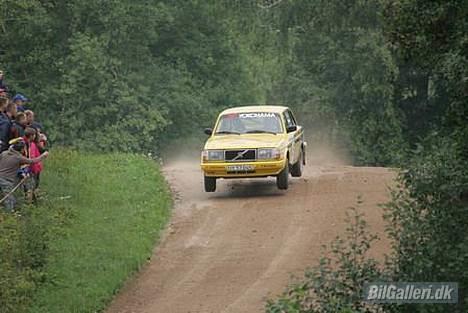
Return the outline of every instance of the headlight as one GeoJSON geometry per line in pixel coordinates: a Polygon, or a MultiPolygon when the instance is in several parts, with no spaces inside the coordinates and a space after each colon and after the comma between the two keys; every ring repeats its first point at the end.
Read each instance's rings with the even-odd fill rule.
{"type": "Polygon", "coordinates": [[[222,150],[204,150],[202,153],[202,157],[203,161],[223,161],[224,159],[224,151],[222,150]]]}
{"type": "Polygon", "coordinates": [[[257,154],[257,159],[279,159],[281,158],[281,154],[279,149],[274,148],[272,149],[258,149],[257,154]]]}

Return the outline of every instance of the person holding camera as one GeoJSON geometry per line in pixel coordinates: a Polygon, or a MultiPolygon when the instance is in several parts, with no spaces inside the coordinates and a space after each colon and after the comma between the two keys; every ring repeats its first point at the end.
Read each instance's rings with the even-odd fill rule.
{"type": "Polygon", "coordinates": [[[31,165],[43,161],[50,154],[46,151],[39,156],[34,158],[28,158],[23,155],[26,145],[26,144],[23,138],[16,138],[10,141],[10,148],[0,154],[0,191],[6,195],[7,195],[4,201],[5,212],[12,212],[16,204],[16,200],[12,193],[16,185],[18,185],[23,177],[28,174],[24,171],[20,171],[23,165],[31,165]]]}

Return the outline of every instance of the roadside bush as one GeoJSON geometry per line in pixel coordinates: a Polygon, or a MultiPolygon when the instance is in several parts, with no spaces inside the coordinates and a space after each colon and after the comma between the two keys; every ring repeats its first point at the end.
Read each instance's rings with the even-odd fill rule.
{"type": "Polygon", "coordinates": [[[366,255],[372,244],[378,237],[369,233],[367,224],[359,212],[353,207],[347,213],[347,225],[345,239],[337,237],[329,246],[327,255],[322,257],[318,266],[306,271],[304,280],[293,285],[278,299],[267,301],[267,313],[311,313],[315,312],[328,313],[380,312],[384,312],[383,306],[366,304],[361,301],[362,289],[365,282],[382,280],[385,275],[379,269],[379,263],[366,255]]]}
{"type": "Polygon", "coordinates": [[[454,313],[466,312],[468,276],[465,270],[468,266],[468,237],[465,232],[468,227],[468,175],[466,146],[462,144],[464,136],[458,133],[448,137],[433,136],[426,139],[413,153],[413,157],[406,170],[402,171],[398,179],[399,185],[393,189],[391,201],[385,205],[386,232],[392,243],[391,254],[382,265],[365,256],[373,241],[377,238],[367,232],[365,220],[353,208],[348,215],[348,226],[345,240],[338,238],[330,245],[330,256],[322,257],[318,266],[307,272],[303,281],[292,286],[277,300],[267,302],[267,313],[302,313],[325,312],[329,313],[368,312],[429,313],[449,312],[454,313]],[[361,301],[362,287],[366,281],[437,282],[459,282],[459,303],[455,305],[414,304],[394,305],[367,305],[361,301]]]}
{"type": "Polygon", "coordinates": [[[45,266],[48,249],[48,236],[47,232],[51,219],[45,210],[37,208],[26,208],[21,211],[21,215],[15,215],[0,213],[0,312],[5,313],[16,313],[25,312],[32,295],[36,288],[44,279],[43,272],[43,266],[45,266]]]}
{"type": "Polygon", "coordinates": [[[394,241],[392,260],[394,275],[400,281],[412,281],[441,282],[446,281],[459,283],[459,305],[406,305],[399,308],[398,312],[466,312],[465,306],[467,302],[468,274],[466,270],[468,266],[468,237],[466,233],[468,226],[468,203],[466,198],[468,187],[468,172],[465,148],[460,137],[455,135],[447,138],[431,137],[418,148],[408,170],[403,172],[400,177],[401,185],[399,189],[393,193],[392,201],[386,207],[386,218],[388,222],[387,232],[394,241]]]}

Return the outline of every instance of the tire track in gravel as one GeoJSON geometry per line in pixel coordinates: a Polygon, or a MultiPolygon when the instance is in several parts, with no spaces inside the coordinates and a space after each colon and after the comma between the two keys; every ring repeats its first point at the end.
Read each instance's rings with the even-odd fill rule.
{"type": "MultiPolygon", "coordinates": [[[[373,230],[382,237],[384,227],[381,210],[377,205],[388,200],[388,186],[392,184],[395,175],[391,170],[384,168],[372,168],[337,165],[307,166],[303,178],[292,179],[289,191],[278,191],[274,179],[230,180],[220,181],[218,191],[212,194],[202,192],[202,177],[196,159],[192,162],[175,161],[163,169],[176,197],[175,208],[171,222],[159,246],[155,251],[152,259],[133,280],[127,283],[108,308],[107,313],[248,313],[263,312],[265,299],[276,295],[286,288],[292,274],[300,276],[306,267],[316,264],[321,254],[321,246],[328,243],[345,230],[344,220],[346,209],[355,205],[359,195],[364,202],[360,208],[373,230]]],[[[388,242],[382,240],[372,249],[372,255],[381,256],[388,248],[388,242]]]]}

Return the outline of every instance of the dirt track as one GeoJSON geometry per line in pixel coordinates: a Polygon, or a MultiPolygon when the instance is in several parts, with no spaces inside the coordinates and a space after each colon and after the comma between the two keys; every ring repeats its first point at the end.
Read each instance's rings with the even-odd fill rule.
{"type": "MultiPolygon", "coordinates": [[[[300,276],[306,267],[316,264],[321,252],[321,245],[328,243],[345,230],[344,220],[346,208],[355,205],[358,194],[362,196],[364,204],[361,208],[373,230],[382,235],[383,224],[378,203],[386,202],[388,195],[387,186],[392,183],[393,174],[390,170],[382,168],[359,168],[340,165],[308,165],[303,178],[293,179],[287,192],[277,191],[274,179],[266,179],[241,181],[231,180],[218,182],[218,191],[213,194],[202,193],[201,175],[196,159],[190,163],[182,161],[173,163],[165,167],[166,175],[176,195],[176,206],[170,226],[152,260],[135,279],[127,284],[108,309],[107,313],[232,313],[250,313],[263,312],[265,298],[276,295],[286,288],[292,274],[300,276]]],[[[387,242],[381,241],[373,249],[372,254],[382,255],[387,246],[387,242]]]]}

